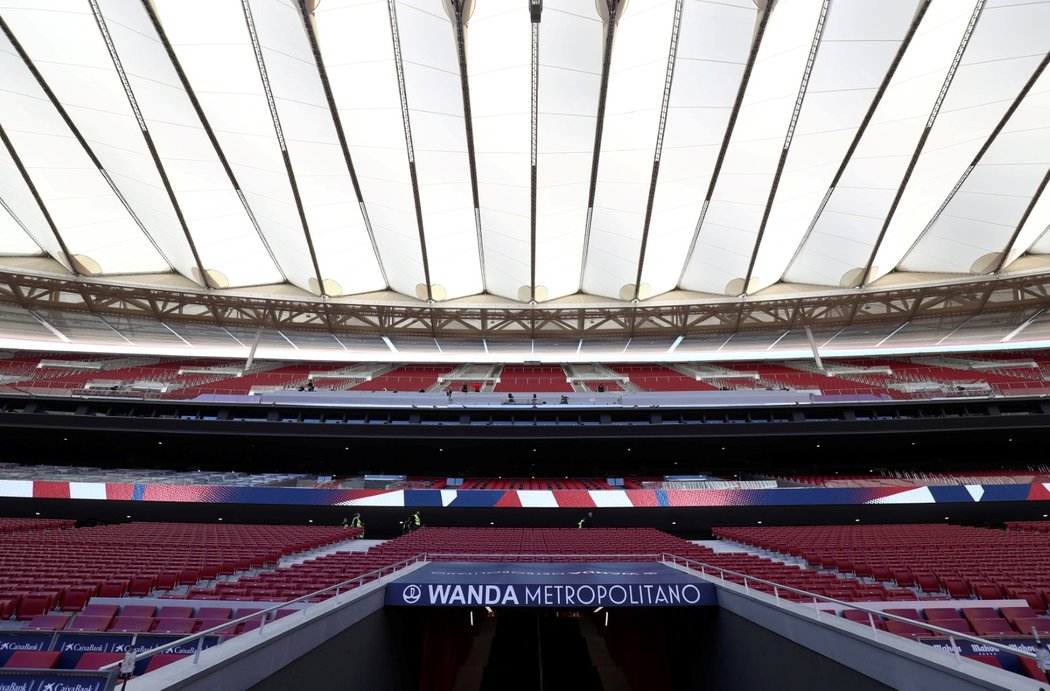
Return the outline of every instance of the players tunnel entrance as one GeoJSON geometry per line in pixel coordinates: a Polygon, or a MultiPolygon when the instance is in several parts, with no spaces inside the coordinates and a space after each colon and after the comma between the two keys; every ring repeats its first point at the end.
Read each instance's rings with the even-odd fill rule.
{"type": "Polygon", "coordinates": [[[389,584],[385,595],[388,608],[415,620],[403,630],[422,632],[418,656],[420,689],[435,691],[450,689],[478,691],[514,689],[572,690],[609,689],[673,689],[667,656],[674,642],[665,632],[674,630],[659,613],[664,610],[713,609],[717,602],[713,585],[662,562],[561,562],[537,563],[434,562],[389,584]],[[610,627],[612,608],[616,608],[616,625],[610,627]]]}
{"type": "Polygon", "coordinates": [[[419,633],[419,638],[407,644],[416,652],[409,657],[418,674],[420,691],[535,691],[667,690],[699,688],[690,667],[697,646],[710,637],[718,609],[586,610],[516,609],[475,610],[427,608],[392,612],[394,617],[403,620],[399,630],[419,633]]]}
{"type": "Polygon", "coordinates": [[[395,622],[391,629],[400,632],[406,678],[422,691],[676,691],[741,689],[877,691],[890,688],[837,662],[719,607],[617,608],[578,610],[512,608],[487,610],[480,608],[386,608],[383,612],[395,622]]]}

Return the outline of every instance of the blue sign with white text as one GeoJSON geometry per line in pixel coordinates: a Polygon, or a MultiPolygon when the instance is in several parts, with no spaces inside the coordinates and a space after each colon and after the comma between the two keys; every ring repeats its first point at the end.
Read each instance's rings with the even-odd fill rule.
{"type": "Polygon", "coordinates": [[[105,691],[112,688],[112,682],[115,676],[111,674],[74,671],[42,670],[37,672],[27,671],[12,671],[0,670],[0,691],[105,691]]]}
{"type": "MultiPolygon", "coordinates": [[[[132,649],[137,653],[177,640],[182,637],[173,635],[127,634],[86,633],[63,632],[58,635],[54,649],[61,653],[60,666],[64,668],[74,668],[84,654],[89,652],[108,653],[125,653],[132,649]]],[[[164,653],[189,655],[196,653],[197,641],[177,646],[164,651],[164,653]]],[[[205,636],[202,650],[219,644],[219,636],[205,636]]],[[[149,657],[137,661],[135,675],[143,674],[149,662],[149,657]]]]}
{"type": "MultiPolygon", "coordinates": [[[[1024,674],[1018,656],[988,645],[961,639],[955,639],[955,648],[961,656],[968,657],[980,656],[985,657],[994,657],[1004,669],[1020,674],[1024,674]]],[[[1023,638],[1001,638],[991,637],[998,642],[1031,653],[1037,653],[1038,649],[1047,650],[1047,643],[1031,637],[1023,638]]],[[[953,652],[951,642],[943,638],[917,638],[918,641],[947,652],[953,652]]]]}
{"type": "Polygon", "coordinates": [[[9,658],[17,651],[40,651],[47,650],[53,636],[51,633],[5,633],[0,635],[0,666],[6,663],[9,658]]]}
{"type": "Polygon", "coordinates": [[[451,562],[430,564],[400,578],[387,586],[385,604],[395,606],[466,606],[575,608],[580,607],[625,607],[709,606],[718,604],[713,585],[664,564],[595,562],[583,563],[503,563],[451,562]]]}

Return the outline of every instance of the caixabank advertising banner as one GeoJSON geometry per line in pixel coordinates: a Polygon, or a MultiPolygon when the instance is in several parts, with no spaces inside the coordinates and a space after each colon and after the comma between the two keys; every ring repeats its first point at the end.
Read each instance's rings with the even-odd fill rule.
{"type": "Polygon", "coordinates": [[[53,637],[53,633],[5,633],[0,635],[0,666],[5,665],[13,654],[20,651],[40,651],[47,650],[53,637]]]}
{"type": "MultiPolygon", "coordinates": [[[[136,637],[128,634],[82,633],[63,633],[58,635],[53,649],[61,653],[59,666],[69,669],[74,668],[84,654],[89,652],[106,653],[124,653],[131,651],[139,653],[161,645],[179,640],[180,636],[168,635],[148,635],[140,634],[136,637]]],[[[189,643],[168,649],[163,653],[190,655],[196,653],[197,641],[189,643]]],[[[218,644],[220,639],[216,636],[206,636],[202,647],[206,649],[218,644]]],[[[144,658],[136,663],[135,675],[143,674],[150,658],[144,658]]]]}
{"type": "Polygon", "coordinates": [[[113,688],[114,674],[73,671],[43,670],[35,672],[20,670],[0,670],[0,691],[107,691],[113,688]]]}

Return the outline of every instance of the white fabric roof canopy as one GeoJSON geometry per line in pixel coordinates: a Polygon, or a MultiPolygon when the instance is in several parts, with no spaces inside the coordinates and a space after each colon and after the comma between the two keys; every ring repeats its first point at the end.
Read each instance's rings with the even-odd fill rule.
{"type": "Polygon", "coordinates": [[[485,294],[527,303],[572,297],[643,301],[677,290],[738,297],[789,283],[854,289],[897,273],[993,274],[1026,254],[1050,253],[1050,32],[1050,0],[541,0],[125,0],[0,0],[0,270],[7,257],[48,256],[70,271],[95,277],[177,273],[202,287],[231,290],[285,283],[314,295],[337,297],[389,291],[434,302],[485,294]]]}

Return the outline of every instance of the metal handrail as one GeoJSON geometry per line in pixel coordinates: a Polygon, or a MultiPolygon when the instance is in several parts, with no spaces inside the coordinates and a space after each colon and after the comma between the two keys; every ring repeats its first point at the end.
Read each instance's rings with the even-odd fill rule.
{"type": "MultiPolygon", "coordinates": [[[[258,631],[262,637],[267,616],[272,612],[285,607],[306,601],[335,589],[338,597],[340,590],[355,582],[357,587],[361,587],[367,578],[377,575],[381,578],[388,569],[392,573],[411,564],[427,560],[427,553],[422,552],[390,565],[384,566],[346,580],[342,582],[252,613],[243,617],[225,622],[219,625],[152,648],[132,655],[132,659],[136,662],[159,652],[197,640],[198,644],[192,663],[197,664],[203,647],[204,638],[223,630],[257,618],[262,617],[258,631]]],[[[107,671],[120,668],[124,661],[120,661],[101,666],[99,671],[107,671]]],[[[310,602],[306,602],[307,606],[300,610],[305,615],[310,602]]]]}
{"type": "MultiPolygon", "coordinates": [[[[862,606],[856,603],[844,601],[770,581],[732,570],[664,552],[661,556],[662,563],[670,560],[672,564],[695,565],[700,567],[701,574],[707,576],[707,569],[716,571],[721,575],[724,583],[726,574],[744,578],[743,587],[748,590],[748,581],[773,586],[775,599],[779,602],[781,590],[800,594],[813,599],[815,604],[819,600],[868,613],[870,625],[873,631],[878,631],[875,625],[874,614],[910,624],[917,624],[926,629],[938,632],[947,636],[957,660],[960,656],[954,640],[957,638],[985,645],[1013,654],[1038,661],[1039,655],[1021,649],[976,636],[940,627],[925,621],[921,621],[862,606]]],[[[815,608],[819,620],[820,608],[815,608]]]]}

